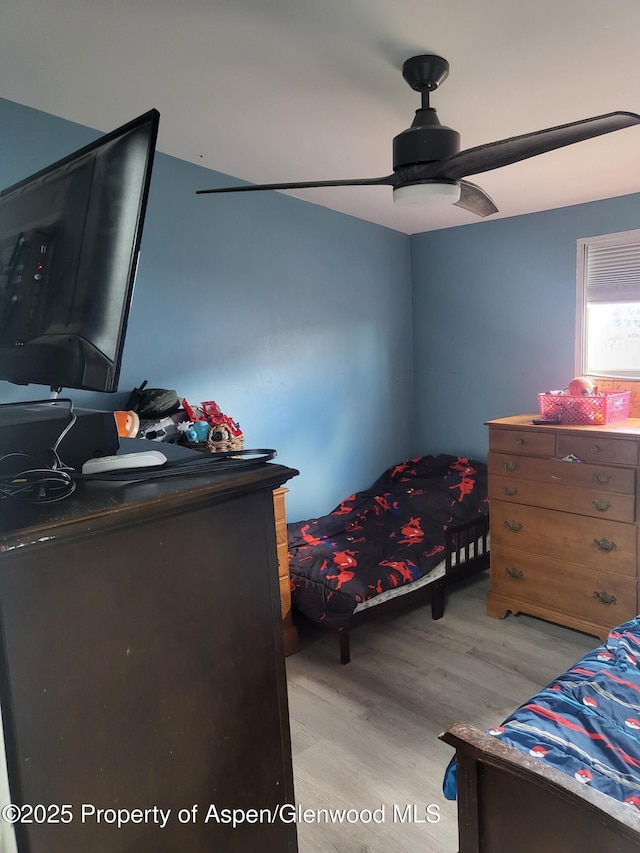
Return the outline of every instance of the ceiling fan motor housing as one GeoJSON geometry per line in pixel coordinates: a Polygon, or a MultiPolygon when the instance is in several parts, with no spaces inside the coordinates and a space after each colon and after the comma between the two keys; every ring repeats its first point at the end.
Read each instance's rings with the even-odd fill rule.
{"type": "Polygon", "coordinates": [[[403,131],[393,139],[393,167],[394,171],[407,166],[435,162],[457,154],[460,150],[460,136],[458,132],[445,126],[441,125],[433,108],[424,108],[416,110],[416,115],[411,127],[403,131]]]}

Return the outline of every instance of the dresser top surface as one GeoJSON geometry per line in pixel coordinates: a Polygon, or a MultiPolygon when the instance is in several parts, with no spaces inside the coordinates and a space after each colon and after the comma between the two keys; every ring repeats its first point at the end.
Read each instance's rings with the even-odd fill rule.
{"type": "Polygon", "coordinates": [[[612,437],[621,437],[640,439],[640,419],[631,418],[604,425],[541,424],[533,424],[533,420],[540,418],[539,413],[530,413],[486,421],[486,425],[490,427],[521,429],[525,428],[542,432],[554,431],[578,434],[587,434],[608,435],[612,437]]]}
{"type": "Polygon", "coordinates": [[[36,533],[78,524],[91,526],[108,519],[112,522],[138,517],[151,516],[201,502],[219,502],[260,490],[271,491],[298,474],[297,470],[271,463],[267,463],[216,473],[211,470],[160,479],[143,478],[136,482],[118,481],[79,481],[74,493],[63,501],[31,504],[16,499],[3,501],[3,511],[0,517],[0,552],[16,539],[25,536],[30,537],[36,533]]]}

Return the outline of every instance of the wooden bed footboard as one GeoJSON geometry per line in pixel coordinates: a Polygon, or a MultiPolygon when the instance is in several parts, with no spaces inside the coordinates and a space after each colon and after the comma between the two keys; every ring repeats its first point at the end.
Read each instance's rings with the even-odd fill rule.
{"type": "Polygon", "coordinates": [[[487,515],[481,515],[468,522],[449,528],[446,532],[445,557],[445,573],[443,577],[434,582],[431,601],[433,619],[440,619],[444,614],[444,603],[445,591],[448,586],[460,579],[469,577],[489,568],[489,519],[487,515]]]}
{"type": "Polygon", "coordinates": [[[471,521],[449,528],[446,532],[445,553],[445,573],[432,582],[366,609],[355,612],[344,626],[337,630],[340,646],[340,658],[343,665],[350,662],[350,631],[356,627],[380,616],[402,611],[418,604],[430,601],[432,618],[436,621],[444,615],[446,588],[456,581],[486,570],[489,566],[489,554],[488,537],[489,527],[488,516],[480,515],[471,521]]]}
{"type": "Polygon", "coordinates": [[[587,853],[637,853],[640,849],[640,815],[635,806],[621,803],[524,753],[467,724],[457,723],[439,738],[456,749],[459,840],[459,853],[587,853]]]}

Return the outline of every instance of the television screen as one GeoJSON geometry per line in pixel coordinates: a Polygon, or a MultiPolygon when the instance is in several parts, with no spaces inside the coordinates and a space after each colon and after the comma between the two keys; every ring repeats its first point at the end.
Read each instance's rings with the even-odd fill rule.
{"type": "Polygon", "coordinates": [[[116,392],[128,316],[130,308],[159,123],[159,112],[153,110],[0,193],[0,378],[18,384],[48,385],[53,391],[68,388],[116,392]]]}

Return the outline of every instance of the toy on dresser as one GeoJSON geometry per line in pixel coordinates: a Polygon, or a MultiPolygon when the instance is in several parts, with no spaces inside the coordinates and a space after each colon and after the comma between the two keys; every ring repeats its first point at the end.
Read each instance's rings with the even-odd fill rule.
{"type": "Polygon", "coordinates": [[[230,417],[222,412],[217,403],[213,401],[202,402],[199,406],[192,406],[183,398],[182,405],[188,420],[178,425],[181,435],[182,443],[188,443],[190,447],[208,452],[218,452],[240,450],[244,447],[244,435],[238,423],[230,417]]]}

